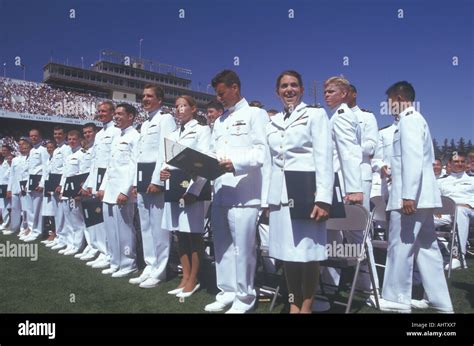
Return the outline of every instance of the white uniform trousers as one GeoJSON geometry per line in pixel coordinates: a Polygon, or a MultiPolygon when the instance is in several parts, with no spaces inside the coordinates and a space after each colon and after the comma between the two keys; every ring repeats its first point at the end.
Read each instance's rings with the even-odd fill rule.
{"type": "Polygon", "coordinates": [[[220,290],[216,297],[216,301],[220,302],[226,305],[232,304],[232,308],[240,310],[248,311],[254,306],[256,299],[256,292],[254,288],[254,280],[256,265],[256,224],[259,210],[258,207],[225,207],[212,205],[211,220],[215,253],[217,285],[220,290]]]}
{"type": "Polygon", "coordinates": [[[133,225],[134,207],[134,203],[127,203],[121,206],[115,204],[103,203],[103,214],[104,222],[107,233],[107,241],[111,251],[110,266],[119,270],[128,270],[136,268],[136,236],[135,229],[133,225]]]}
{"type": "Polygon", "coordinates": [[[30,219],[29,210],[32,210],[32,202],[31,197],[29,193],[26,193],[26,195],[21,195],[20,199],[21,205],[22,229],[23,228],[24,229],[28,228],[32,231],[33,223],[32,219],[30,219]]]}
{"type": "Polygon", "coordinates": [[[3,203],[2,210],[2,220],[3,220],[2,224],[3,228],[8,228],[8,227],[10,223],[10,213],[8,209],[11,209],[11,199],[3,198],[1,200],[2,205],[3,203]]]}
{"type": "Polygon", "coordinates": [[[464,257],[466,254],[467,244],[469,232],[469,226],[470,220],[474,219],[474,210],[463,206],[457,206],[457,224],[459,236],[460,246],[461,251],[464,257]]]}
{"type": "Polygon", "coordinates": [[[162,229],[162,223],[164,204],[164,193],[154,194],[138,193],[137,198],[137,204],[140,221],[143,247],[143,253],[147,271],[152,278],[162,281],[166,279],[166,269],[169,258],[171,243],[171,234],[169,231],[162,229]]]}
{"type": "Polygon", "coordinates": [[[57,242],[60,244],[67,244],[66,238],[67,232],[65,228],[65,214],[66,210],[68,207],[68,200],[61,200],[56,194],[54,195],[57,200],[57,205],[55,217],[55,222],[57,242]]]}
{"type": "Polygon", "coordinates": [[[21,222],[21,208],[20,195],[18,194],[12,194],[11,205],[10,222],[9,229],[14,232],[16,233],[20,230],[21,222]]]}
{"type": "Polygon", "coordinates": [[[443,260],[437,243],[434,228],[433,209],[427,209],[418,209],[415,214],[407,216],[398,211],[391,211],[390,222],[389,243],[384,280],[383,284],[382,297],[387,300],[408,305],[411,305],[412,287],[412,277],[415,261],[419,270],[426,297],[432,306],[453,310],[443,269],[443,260]]]}
{"type": "Polygon", "coordinates": [[[90,245],[95,249],[99,251],[100,253],[110,257],[110,254],[108,250],[107,236],[107,232],[105,227],[105,223],[102,223],[95,225],[88,228],[91,234],[91,243],[90,245]]]}
{"type": "Polygon", "coordinates": [[[42,212],[43,192],[32,191],[28,193],[31,199],[31,208],[28,209],[28,217],[27,215],[28,222],[33,234],[37,236],[40,236],[42,232],[42,212]]]}
{"type": "Polygon", "coordinates": [[[80,202],[76,202],[74,199],[70,199],[64,202],[66,205],[65,212],[65,219],[64,230],[63,234],[65,238],[67,246],[73,247],[75,249],[79,250],[83,247],[84,243],[84,238],[85,226],[82,208],[82,204],[80,202]]]}

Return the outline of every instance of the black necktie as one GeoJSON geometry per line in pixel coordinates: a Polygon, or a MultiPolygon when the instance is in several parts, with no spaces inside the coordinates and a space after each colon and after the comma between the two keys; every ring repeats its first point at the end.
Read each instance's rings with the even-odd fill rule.
{"type": "Polygon", "coordinates": [[[184,132],[185,128],[185,126],[183,125],[181,125],[181,133],[184,132]]]}
{"type": "Polygon", "coordinates": [[[284,121],[285,121],[290,117],[291,113],[288,111],[287,111],[284,117],[284,121]]]}

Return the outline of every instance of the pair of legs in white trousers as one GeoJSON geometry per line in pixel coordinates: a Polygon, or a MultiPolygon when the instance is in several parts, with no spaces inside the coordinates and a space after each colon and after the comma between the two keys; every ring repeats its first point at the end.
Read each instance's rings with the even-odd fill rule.
{"type": "Polygon", "coordinates": [[[64,212],[65,220],[63,236],[64,236],[66,245],[73,248],[78,251],[82,248],[84,244],[85,230],[85,226],[83,212],[81,203],[74,200],[74,199],[70,199],[64,202],[65,207],[64,212]]]}
{"type": "Polygon", "coordinates": [[[151,278],[162,281],[166,279],[166,269],[169,257],[170,249],[170,232],[161,228],[162,222],[164,203],[164,193],[156,194],[138,193],[137,200],[137,204],[140,221],[144,259],[146,264],[145,273],[151,278]]]}
{"type": "Polygon", "coordinates": [[[12,194],[11,204],[10,221],[9,229],[13,232],[15,233],[20,231],[21,223],[21,208],[20,195],[18,194],[12,194]]]}
{"type": "Polygon", "coordinates": [[[110,262],[110,267],[115,269],[124,271],[136,269],[136,236],[135,229],[133,225],[134,209],[134,203],[127,203],[122,205],[103,203],[103,212],[104,224],[107,234],[107,239],[111,257],[110,262]]]}
{"type": "Polygon", "coordinates": [[[37,237],[41,236],[42,232],[42,212],[43,192],[33,191],[29,193],[31,200],[31,206],[26,213],[28,213],[27,217],[28,223],[33,235],[37,237]]]}
{"type": "Polygon", "coordinates": [[[474,210],[470,208],[462,206],[457,206],[457,224],[459,236],[460,246],[461,252],[464,257],[466,254],[468,237],[469,233],[469,227],[470,221],[474,219],[474,210]]]}
{"type": "Polygon", "coordinates": [[[225,305],[232,305],[232,309],[244,311],[248,311],[254,306],[256,299],[256,292],[254,288],[254,280],[256,265],[256,224],[259,208],[257,207],[235,207],[213,206],[211,215],[216,264],[217,285],[220,290],[216,297],[216,301],[225,305]]]}
{"type": "Polygon", "coordinates": [[[414,263],[417,265],[426,296],[432,306],[452,311],[452,305],[443,269],[443,260],[437,242],[433,218],[433,209],[418,209],[413,215],[405,215],[399,211],[391,211],[390,221],[389,242],[384,280],[383,284],[382,297],[386,300],[411,306],[412,278],[414,263]]]}

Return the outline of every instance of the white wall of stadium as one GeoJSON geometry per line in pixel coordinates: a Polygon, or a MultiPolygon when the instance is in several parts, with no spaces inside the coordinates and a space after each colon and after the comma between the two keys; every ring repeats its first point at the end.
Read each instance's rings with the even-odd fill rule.
{"type": "Polygon", "coordinates": [[[52,115],[40,115],[36,114],[20,113],[2,110],[0,110],[0,119],[3,118],[16,119],[23,120],[38,121],[56,123],[60,123],[76,125],[81,125],[90,122],[94,122],[97,126],[102,126],[102,123],[96,121],[92,121],[88,119],[81,119],[69,118],[52,115]]]}

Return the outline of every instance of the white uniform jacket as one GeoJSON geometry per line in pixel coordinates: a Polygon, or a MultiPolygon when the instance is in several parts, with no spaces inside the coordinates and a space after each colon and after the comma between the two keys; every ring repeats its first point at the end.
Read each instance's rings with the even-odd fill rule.
{"type": "Polygon", "coordinates": [[[336,110],[330,120],[333,143],[335,151],[334,166],[335,171],[341,170],[343,178],[344,189],[346,194],[358,192],[363,192],[361,172],[362,156],[362,149],[360,145],[361,136],[359,122],[356,116],[344,102],[336,110]]]}
{"type": "Polygon", "coordinates": [[[417,209],[426,208],[435,208],[441,206],[441,202],[440,193],[433,170],[434,154],[431,135],[426,121],[421,114],[416,111],[413,107],[409,107],[400,114],[400,118],[397,129],[394,133],[393,144],[393,154],[391,162],[392,186],[387,207],[387,211],[401,209],[403,204],[403,199],[415,200],[417,209]]]}
{"type": "MultiPolygon", "coordinates": [[[[40,144],[36,144],[31,150],[27,161],[28,163],[28,175],[43,175],[43,172],[49,160],[50,155],[48,154],[47,149],[40,144]]],[[[44,188],[44,180],[42,176],[39,186],[44,188]]]]}
{"type": "MultiPolygon", "coordinates": [[[[164,154],[164,138],[176,129],[176,123],[174,117],[170,114],[158,110],[149,115],[150,118],[143,123],[140,130],[140,136],[138,144],[138,155],[137,162],[146,163],[156,162],[159,160],[160,156],[164,154]]],[[[151,183],[158,185],[160,184],[159,174],[160,176],[161,165],[157,165],[152,176],[151,183]]],[[[135,169],[134,185],[137,186],[137,169],[135,169]]]]}
{"type": "Polygon", "coordinates": [[[21,155],[13,158],[10,172],[8,185],[7,190],[12,192],[12,194],[20,194],[21,191],[19,182],[22,180],[26,180],[28,178],[23,178],[26,170],[26,156],[21,155]]]}
{"type": "Polygon", "coordinates": [[[272,117],[266,128],[266,132],[270,155],[266,158],[271,161],[269,169],[265,169],[264,186],[262,193],[262,205],[278,205],[288,203],[284,170],[295,171],[315,172],[316,187],[315,202],[332,203],[334,178],[333,163],[333,150],[328,116],[323,108],[312,108],[301,102],[293,111],[288,119],[284,120],[285,113],[281,112],[272,117]]]}
{"type": "Polygon", "coordinates": [[[132,198],[131,191],[133,187],[138,153],[139,132],[131,126],[121,131],[121,135],[116,137],[112,144],[111,155],[100,190],[104,191],[104,195],[103,202],[111,204],[116,204],[117,198],[121,193],[129,197],[128,203],[134,202],[134,198],[132,198]]]}
{"type": "Polygon", "coordinates": [[[226,173],[215,180],[213,204],[226,207],[239,206],[260,206],[262,186],[262,169],[267,151],[265,128],[269,120],[267,113],[262,109],[249,106],[244,98],[233,107],[229,109],[215,121],[211,142],[211,152],[219,159],[230,159],[235,169],[234,173],[226,173]]]}
{"type": "Polygon", "coordinates": [[[452,173],[447,177],[437,180],[442,196],[446,196],[451,198],[458,204],[467,204],[474,208],[474,177],[470,176],[464,172],[458,173],[452,173]]]}
{"type": "Polygon", "coordinates": [[[372,172],[371,161],[373,156],[374,156],[378,140],[378,127],[376,119],[373,113],[369,112],[370,111],[360,109],[357,105],[351,109],[358,119],[361,132],[361,143],[362,153],[361,176],[362,180],[367,181],[372,181],[372,172]]]}
{"type": "Polygon", "coordinates": [[[65,186],[66,178],[85,173],[89,173],[89,165],[86,161],[85,152],[79,145],[79,147],[71,150],[71,154],[67,156],[63,168],[63,172],[60,185],[62,187],[61,191],[63,192],[65,186]]]}
{"type": "MultiPolygon", "coordinates": [[[[184,125],[184,130],[182,133],[180,127],[165,137],[171,140],[201,152],[206,153],[209,151],[211,136],[211,132],[209,126],[200,125],[197,120],[193,119],[184,125]]],[[[202,177],[197,177],[196,180],[192,179],[187,189],[187,193],[190,193],[196,196],[200,194],[202,189],[207,181],[208,180],[202,177]]],[[[165,158],[161,152],[159,161],[157,161],[157,167],[163,167],[165,164],[165,158]]],[[[164,181],[159,181],[160,185],[164,185],[164,181]]],[[[171,166],[167,165],[170,169],[174,168],[171,166]]]]}
{"type": "Polygon", "coordinates": [[[97,178],[98,168],[106,168],[108,164],[110,159],[111,149],[112,143],[115,138],[121,134],[121,130],[115,126],[113,121],[104,124],[104,126],[96,135],[92,149],[91,155],[92,159],[89,177],[88,178],[84,185],[86,189],[87,188],[92,188],[93,192],[95,192],[97,183],[97,178]]]}

